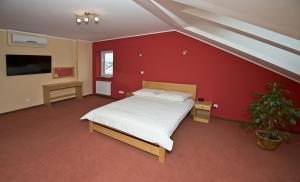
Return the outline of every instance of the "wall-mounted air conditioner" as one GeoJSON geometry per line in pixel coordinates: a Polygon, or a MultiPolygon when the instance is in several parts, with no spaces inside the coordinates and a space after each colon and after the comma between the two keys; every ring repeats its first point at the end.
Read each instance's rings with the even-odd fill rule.
{"type": "Polygon", "coordinates": [[[47,38],[43,37],[35,36],[31,35],[27,35],[15,33],[12,33],[11,36],[11,43],[14,44],[20,44],[40,46],[46,46],[48,45],[48,41],[47,38]]]}

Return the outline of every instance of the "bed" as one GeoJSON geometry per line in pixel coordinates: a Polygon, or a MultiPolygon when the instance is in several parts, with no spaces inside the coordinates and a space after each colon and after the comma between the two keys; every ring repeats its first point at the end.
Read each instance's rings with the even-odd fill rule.
{"type": "Polygon", "coordinates": [[[159,162],[164,162],[165,158],[166,150],[170,151],[172,150],[173,142],[171,136],[174,131],[180,123],[193,107],[196,93],[196,85],[184,84],[180,84],[159,82],[143,81],[142,85],[144,89],[151,89],[149,90],[157,89],[167,91],[173,91],[186,93],[190,94],[191,97],[181,102],[177,102],[153,97],[134,95],[98,108],[91,111],[82,117],[81,119],[89,119],[89,129],[91,132],[96,131],[116,139],[155,155],[159,157],[159,162]]]}

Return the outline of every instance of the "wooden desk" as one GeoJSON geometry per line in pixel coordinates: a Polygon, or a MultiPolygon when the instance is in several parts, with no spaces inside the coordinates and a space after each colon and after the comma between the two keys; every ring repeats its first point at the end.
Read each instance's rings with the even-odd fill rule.
{"type": "Polygon", "coordinates": [[[58,99],[72,96],[76,96],[77,99],[82,99],[82,82],[74,81],[72,82],[67,82],[51,84],[47,84],[43,85],[43,90],[44,104],[51,107],[51,101],[54,100],[58,99]],[[68,88],[75,88],[75,93],[52,97],[50,96],[50,92],[56,90],[66,89],[68,88]]]}

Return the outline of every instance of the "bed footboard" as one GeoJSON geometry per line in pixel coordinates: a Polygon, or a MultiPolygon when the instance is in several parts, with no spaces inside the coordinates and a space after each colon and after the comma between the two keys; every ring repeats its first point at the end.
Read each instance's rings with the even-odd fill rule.
{"type": "Polygon", "coordinates": [[[111,137],[118,140],[133,146],[140,149],[157,156],[159,157],[159,162],[164,163],[166,152],[166,150],[162,147],[156,145],[136,138],[129,135],[116,130],[102,125],[97,123],[92,122],[94,121],[89,121],[89,128],[90,132],[96,131],[103,134],[111,137]]]}

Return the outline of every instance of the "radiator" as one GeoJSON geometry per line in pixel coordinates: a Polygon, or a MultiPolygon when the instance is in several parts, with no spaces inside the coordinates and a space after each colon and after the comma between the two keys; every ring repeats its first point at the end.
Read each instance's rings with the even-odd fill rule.
{"type": "Polygon", "coordinates": [[[105,81],[96,81],[96,93],[98,94],[110,96],[111,94],[111,82],[105,81]]]}

